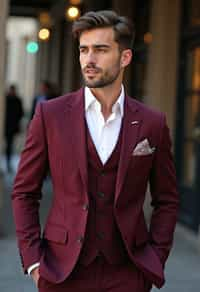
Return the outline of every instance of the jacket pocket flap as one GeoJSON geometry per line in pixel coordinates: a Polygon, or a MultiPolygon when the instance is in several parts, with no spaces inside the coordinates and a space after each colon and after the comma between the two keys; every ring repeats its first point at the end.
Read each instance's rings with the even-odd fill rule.
{"type": "Polygon", "coordinates": [[[44,238],[46,238],[48,240],[59,243],[66,243],[68,239],[68,233],[64,228],[57,226],[51,225],[46,226],[46,227],[44,231],[44,238]]]}

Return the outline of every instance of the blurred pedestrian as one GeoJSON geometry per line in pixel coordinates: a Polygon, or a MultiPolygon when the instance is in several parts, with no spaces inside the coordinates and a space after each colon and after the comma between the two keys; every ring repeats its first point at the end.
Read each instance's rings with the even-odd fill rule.
{"type": "Polygon", "coordinates": [[[153,284],[160,288],[164,283],[164,265],[171,249],[179,202],[174,165],[171,152],[171,143],[165,115],[151,109],[127,95],[122,82],[125,69],[131,62],[132,54],[133,26],[127,18],[118,15],[112,11],[87,12],[73,24],[73,32],[79,41],[80,63],[85,83],[85,87],[54,100],[39,104],[30,126],[25,148],[22,155],[12,194],[14,215],[22,263],[25,272],[31,274],[40,292],[86,292],[90,291],[97,292],[149,292],[153,284]],[[39,203],[42,195],[41,186],[49,167],[55,192],[50,212],[42,236],[39,217],[39,203]],[[153,210],[149,231],[144,216],[143,208],[148,182],[150,182],[153,210]]]}
{"type": "Polygon", "coordinates": [[[13,149],[14,139],[16,135],[20,132],[20,123],[22,118],[24,114],[24,112],[21,98],[18,96],[16,87],[15,85],[11,85],[6,95],[5,112],[5,131],[4,129],[6,147],[5,148],[6,162],[7,170],[8,172],[12,172],[11,162],[11,158],[13,153],[13,149]]]}
{"type": "Polygon", "coordinates": [[[55,92],[54,87],[49,81],[45,80],[40,83],[40,89],[38,94],[34,97],[31,110],[31,118],[32,120],[35,110],[37,104],[42,101],[49,100],[56,97],[56,93],[55,92]]]}

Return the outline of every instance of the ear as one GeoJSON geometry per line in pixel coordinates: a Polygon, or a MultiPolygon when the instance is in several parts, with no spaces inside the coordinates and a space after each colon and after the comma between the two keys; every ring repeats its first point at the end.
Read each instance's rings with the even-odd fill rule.
{"type": "Polygon", "coordinates": [[[133,54],[131,49],[126,49],[122,51],[121,56],[121,67],[124,68],[129,65],[132,59],[133,54]]]}

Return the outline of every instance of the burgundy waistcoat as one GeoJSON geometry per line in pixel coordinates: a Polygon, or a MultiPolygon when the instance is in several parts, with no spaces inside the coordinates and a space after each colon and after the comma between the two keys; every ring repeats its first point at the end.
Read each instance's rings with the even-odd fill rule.
{"type": "Polygon", "coordinates": [[[99,157],[87,127],[86,125],[87,156],[88,164],[88,182],[89,204],[89,212],[84,243],[79,259],[81,264],[88,265],[95,259],[97,255],[102,254],[110,264],[116,264],[124,262],[128,256],[119,230],[117,226],[113,212],[115,189],[118,165],[120,155],[122,135],[122,126],[116,146],[106,163],[103,165],[99,157]]]}

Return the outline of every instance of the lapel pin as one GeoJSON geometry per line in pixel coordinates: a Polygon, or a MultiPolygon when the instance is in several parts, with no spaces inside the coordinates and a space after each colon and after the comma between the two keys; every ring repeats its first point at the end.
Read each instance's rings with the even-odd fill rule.
{"type": "Polygon", "coordinates": [[[138,121],[135,121],[131,122],[132,125],[137,124],[140,122],[138,121]]]}

